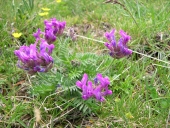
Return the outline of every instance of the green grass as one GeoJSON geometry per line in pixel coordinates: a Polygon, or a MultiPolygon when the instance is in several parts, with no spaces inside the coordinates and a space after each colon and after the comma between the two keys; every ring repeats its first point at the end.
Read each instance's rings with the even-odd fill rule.
{"type": "Polygon", "coordinates": [[[5,1],[1,0],[0,3],[0,29],[1,27],[0,36],[0,127],[31,127],[46,127],[46,125],[53,127],[102,127],[127,127],[131,128],[135,127],[144,128],[161,128],[167,126],[168,115],[170,107],[170,73],[169,64],[159,61],[134,53],[129,58],[115,59],[111,58],[107,53],[105,46],[101,43],[85,39],[79,38],[74,42],[66,36],[59,37],[55,43],[55,49],[53,53],[54,61],[54,65],[51,72],[45,73],[39,73],[33,76],[30,76],[16,66],[17,60],[14,54],[14,50],[18,49],[23,44],[28,45],[35,42],[32,34],[39,28],[44,29],[43,20],[55,17],[61,21],[65,20],[67,24],[67,28],[72,27],[76,30],[77,34],[102,41],[106,41],[103,35],[107,31],[111,31],[114,27],[118,31],[121,29],[125,30],[132,38],[131,42],[127,45],[133,50],[159,59],[168,62],[170,53],[170,0],[135,0],[137,1],[119,0],[123,5],[106,3],[102,0],[74,0],[74,2],[70,0],[64,0],[60,3],[57,3],[53,0],[43,0],[39,2],[35,1],[33,9],[27,9],[22,0],[14,1],[14,7],[11,1],[5,1]],[[101,73],[105,76],[109,77],[111,81],[110,89],[113,91],[113,95],[106,97],[106,102],[102,103],[96,102],[93,98],[86,101],[81,99],[81,95],[74,83],[82,77],[83,73],[88,73],[91,80],[95,77],[96,73],[101,73]],[[49,15],[41,18],[38,14],[43,6],[50,8],[49,15]],[[12,37],[12,32],[22,32],[23,34],[18,40],[12,37]],[[34,108],[38,108],[41,114],[41,121],[36,121],[37,116],[34,108]],[[22,10],[19,14],[18,8],[22,10]],[[25,7],[20,7],[21,3],[25,7]],[[57,87],[59,83],[62,87],[57,87]]]}

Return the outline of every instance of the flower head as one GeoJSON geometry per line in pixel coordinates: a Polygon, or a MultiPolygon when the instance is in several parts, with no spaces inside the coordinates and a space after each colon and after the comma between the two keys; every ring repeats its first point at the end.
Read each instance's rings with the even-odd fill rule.
{"type": "MultiPolygon", "coordinates": [[[[34,44],[32,44],[29,46],[22,46],[18,49],[20,50],[15,50],[14,53],[18,58],[18,61],[17,66],[20,68],[28,71],[28,73],[33,74],[37,72],[46,72],[53,67],[53,59],[51,55],[54,48],[54,45],[52,44],[56,39],[57,37],[55,36],[62,34],[64,30],[65,26],[65,24],[67,23],[58,21],[54,18],[53,17],[50,21],[46,20],[44,21],[45,25],[45,32],[43,32],[39,29],[38,28],[37,32],[33,33],[33,37],[34,36],[36,40],[34,44]]],[[[13,35],[14,37],[18,37],[22,34],[14,33],[13,35]]],[[[46,15],[49,13],[47,12],[43,12],[45,13],[40,13],[41,16],[46,15]]],[[[45,11],[50,10],[47,8],[41,8],[45,11]]]]}
{"type": "Polygon", "coordinates": [[[119,43],[116,43],[115,34],[115,29],[113,29],[110,33],[108,32],[105,33],[105,36],[109,42],[110,43],[106,42],[105,45],[110,51],[110,56],[112,56],[114,58],[121,58],[125,56],[127,56],[131,54],[132,54],[132,50],[128,49],[127,44],[127,43],[131,38],[130,36],[126,34],[123,30],[119,30],[121,31],[119,32],[121,37],[118,42],[119,43]]]}
{"type": "Polygon", "coordinates": [[[13,37],[18,38],[23,34],[21,33],[13,33],[13,35],[12,33],[13,37]]]}
{"type": "Polygon", "coordinates": [[[44,22],[45,26],[45,30],[47,30],[52,29],[55,36],[56,35],[61,35],[63,33],[66,23],[65,21],[61,22],[56,20],[56,18],[52,18],[52,19],[48,21],[49,20],[45,20],[44,22]]]}
{"type": "Polygon", "coordinates": [[[67,22],[62,22],[58,21],[54,18],[50,19],[49,21],[47,20],[44,21],[45,26],[45,30],[43,33],[39,28],[35,34],[34,32],[33,36],[36,38],[36,42],[40,40],[41,39],[45,39],[49,45],[50,44],[51,44],[56,41],[57,37],[58,36],[62,34],[64,30],[66,23],[67,22]]]}
{"type": "Polygon", "coordinates": [[[66,23],[65,21],[63,22],[58,21],[54,18],[52,18],[52,19],[48,21],[49,20],[45,20],[44,22],[45,26],[45,38],[49,44],[53,43],[56,39],[56,36],[61,35],[63,33],[66,23]]]}
{"type": "Polygon", "coordinates": [[[18,61],[17,66],[20,68],[28,71],[28,73],[33,74],[37,72],[46,72],[50,69],[52,68],[53,60],[54,59],[50,56],[54,48],[54,46],[53,44],[49,45],[45,40],[41,40],[40,47],[41,48],[37,48],[37,43],[32,44],[29,46],[21,46],[19,50],[15,50],[14,53],[18,58],[18,61]],[[39,49],[41,50],[38,50],[39,49]]]}
{"type": "Polygon", "coordinates": [[[97,98],[95,99],[101,102],[103,102],[105,100],[104,96],[109,95],[113,94],[112,93],[112,91],[108,89],[108,85],[110,84],[109,78],[107,77],[103,77],[101,74],[97,74],[97,75],[94,81],[94,85],[92,82],[93,81],[88,81],[88,75],[86,74],[84,74],[82,79],[81,81],[77,81],[76,83],[77,87],[79,87],[82,91],[82,97],[85,101],[86,100],[92,97],[93,97],[97,98]]]}

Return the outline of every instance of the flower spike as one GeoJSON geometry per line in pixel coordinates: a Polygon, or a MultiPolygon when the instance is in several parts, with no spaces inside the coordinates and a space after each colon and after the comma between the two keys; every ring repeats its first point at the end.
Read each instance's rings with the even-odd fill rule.
{"type": "Polygon", "coordinates": [[[50,69],[52,68],[53,60],[54,59],[50,56],[54,48],[54,46],[53,44],[49,45],[45,40],[41,40],[40,46],[40,50],[38,50],[37,45],[36,43],[29,46],[21,46],[19,50],[15,50],[14,53],[18,58],[18,62],[17,65],[18,67],[27,71],[28,71],[29,74],[35,74],[37,72],[46,72],[50,69]]]}
{"type": "Polygon", "coordinates": [[[110,51],[110,56],[114,58],[122,58],[124,57],[132,54],[132,50],[128,49],[127,45],[128,41],[132,38],[130,36],[126,34],[123,30],[119,30],[121,31],[119,32],[121,37],[118,42],[119,43],[116,43],[115,34],[115,29],[113,29],[110,33],[108,32],[105,33],[105,36],[109,42],[110,43],[106,42],[105,45],[110,51]]]}
{"type": "Polygon", "coordinates": [[[105,101],[105,100],[104,96],[109,95],[113,94],[112,93],[112,91],[108,89],[108,85],[110,84],[109,78],[107,77],[103,77],[102,74],[97,74],[96,78],[94,79],[94,83],[93,85],[92,81],[88,81],[88,75],[86,74],[84,74],[82,79],[81,81],[77,81],[76,83],[77,87],[81,89],[82,91],[82,97],[85,101],[86,100],[93,97],[97,99],[96,100],[100,101],[101,102],[105,101]]]}

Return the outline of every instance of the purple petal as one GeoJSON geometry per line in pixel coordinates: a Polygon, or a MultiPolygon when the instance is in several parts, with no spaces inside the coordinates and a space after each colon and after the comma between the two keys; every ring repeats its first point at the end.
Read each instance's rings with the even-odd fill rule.
{"type": "Polygon", "coordinates": [[[107,32],[106,31],[105,36],[113,47],[116,47],[116,42],[115,35],[114,35],[116,30],[114,28],[110,33],[107,32]]]}
{"type": "Polygon", "coordinates": [[[48,44],[52,44],[54,41],[55,43],[56,37],[53,33],[53,30],[51,29],[47,30],[45,32],[45,38],[48,43],[48,44]]]}
{"type": "Polygon", "coordinates": [[[87,83],[88,77],[89,76],[85,73],[83,76],[82,80],[81,81],[83,85],[87,83]]]}
{"type": "Polygon", "coordinates": [[[48,46],[48,54],[50,54],[51,56],[53,49],[56,47],[52,44],[48,46]]]}
{"type": "Polygon", "coordinates": [[[81,81],[77,81],[76,84],[78,87],[82,89],[84,84],[85,86],[86,84],[88,79],[88,75],[85,73],[83,76],[81,81]]]}
{"type": "Polygon", "coordinates": [[[49,54],[45,52],[46,53],[41,53],[40,55],[44,60],[45,58],[46,63],[48,64],[52,62],[53,62],[53,58],[50,56],[49,55],[49,54]]]}
{"type": "Polygon", "coordinates": [[[97,77],[100,82],[100,84],[104,87],[109,85],[110,83],[109,79],[107,78],[102,78],[104,77],[100,74],[97,74],[97,77]]]}
{"type": "Polygon", "coordinates": [[[98,101],[103,102],[105,100],[103,96],[102,97],[101,89],[102,91],[101,86],[98,86],[93,92],[93,93],[95,97],[98,101]]]}
{"type": "Polygon", "coordinates": [[[42,33],[40,29],[38,29],[36,33],[33,33],[33,35],[36,39],[40,39],[40,36],[42,33]]]}
{"type": "Polygon", "coordinates": [[[112,93],[112,91],[110,90],[108,90],[104,92],[103,95],[104,96],[113,94],[112,93]]]}
{"type": "Polygon", "coordinates": [[[93,94],[93,89],[92,82],[90,81],[88,81],[87,92],[87,93],[89,96],[90,98],[93,94]]]}
{"type": "Polygon", "coordinates": [[[122,42],[124,46],[131,38],[130,36],[126,34],[123,30],[119,30],[121,31],[119,32],[121,36],[121,38],[123,41],[122,42]]]}
{"type": "Polygon", "coordinates": [[[110,51],[114,50],[112,45],[111,44],[106,42],[104,45],[110,50],[112,50],[110,51]]]}
{"type": "Polygon", "coordinates": [[[82,82],[81,81],[77,81],[76,84],[81,90],[82,88],[82,82]]]}
{"type": "Polygon", "coordinates": [[[30,47],[30,58],[34,60],[37,60],[37,53],[36,44],[31,44],[30,47]]]}

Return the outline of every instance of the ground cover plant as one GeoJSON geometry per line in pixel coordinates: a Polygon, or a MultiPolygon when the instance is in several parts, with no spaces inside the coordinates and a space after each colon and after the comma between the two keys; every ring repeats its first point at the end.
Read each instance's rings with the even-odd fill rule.
{"type": "Polygon", "coordinates": [[[32,128],[33,127],[86,127],[102,127],[131,127],[138,128],[149,127],[170,127],[170,73],[169,69],[170,30],[170,0],[164,0],[151,1],[143,0],[130,1],[126,0],[110,0],[106,1],[102,0],[44,0],[38,1],[30,0],[4,1],[0,0],[1,9],[0,24],[1,32],[0,41],[0,127],[32,128]]]}

